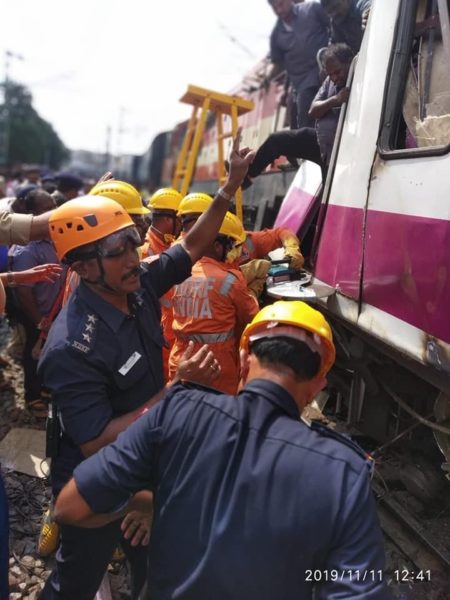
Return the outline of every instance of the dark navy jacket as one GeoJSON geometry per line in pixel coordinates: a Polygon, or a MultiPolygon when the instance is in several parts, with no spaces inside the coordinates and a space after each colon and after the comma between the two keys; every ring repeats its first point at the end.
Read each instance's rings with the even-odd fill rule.
{"type": "Polygon", "coordinates": [[[312,597],[313,582],[319,583],[315,599],[385,600],[390,597],[382,581],[384,564],[383,543],[370,485],[368,469],[362,450],[325,427],[311,427],[299,419],[295,401],[282,387],[266,380],[254,380],[236,397],[223,395],[204,388],[176,385],[166,398],[119,436],[118,440],[78,466],[74,474],[78,490],[96,514],[119,511],[136,491],[147,488],[155,492],[155,513],[149,552],[148,598],[196,600],[305,600],[312,597]]]}
{"type": "Polygon", "coordinates": [[[177,245],[161,254],[158,260],[142,266],[141,290],[129,297],[132,314],[127,315],[103,299],[81,282],[68,303],[58,316],[51,329],[39,363],[44,385],[51,391],[52,399],[57,406],[64,431],[59,456],[52,461],[52,477],[55,494],[71,475],[75,466],[83,459],[79,446],[99,436],[111,419],[127,413],[142,405],[163,388],[162,346],[164,342],[160,325],[160,310],[158,298],[176,284],[190,276],[192,264],[190,258],[181,245],[177,245]]]}

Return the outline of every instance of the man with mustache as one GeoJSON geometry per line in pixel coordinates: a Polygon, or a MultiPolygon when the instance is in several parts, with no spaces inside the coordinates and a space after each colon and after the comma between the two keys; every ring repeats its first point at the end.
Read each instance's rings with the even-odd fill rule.
{"type": "MultiPolygon", "coordinates": [[[[81,278],[80,284],[52,327],[39,364],[44,383],[51,392],[63,430],[52,460],[52,483],[54,494],[58,494],[78,464],[112,441],[156,401],[163,391],[162,347],[163,341],[160,324],[159,297],[176,284],[190,276],[192,265],[200,258],[216,236],[232,197],[243,180],[253,156],[248,149],[239,150],[239,133],[233,144],[229,177],[208,210],[182,242],[164,252],[151,263],[140,266],[137,249],[141,241],[133,222],[121,206],[109,198],[88,196],[66,203],[54,212],[50,221],[50,233],[60,259],[68,262],[81,278]]],[[[44,600],[91,600],[95,595],[114,549],[121,540],[121,524],[113,523],[91,532],[70,526],[61,526],[61,543],[56,557],[57,563],[40,597],[44,600]]],[[[146,567],[146,549],[125,544],[124,549],[131,563],[132,598],[136,598],[145,579],[146,567]]],[[[210,374],[203,381],[211,380],[219,367],[208,347],[204,347],[195,355],[201,368],[210,374]]],[[[125,536],[136,528],[143,530],[142,542],[147,542],[151,503],[147,515],[126,521],[125,536]]],[[[193,366],[187,358],[180,360],[178,378],[189,379],[193,366]]]]}

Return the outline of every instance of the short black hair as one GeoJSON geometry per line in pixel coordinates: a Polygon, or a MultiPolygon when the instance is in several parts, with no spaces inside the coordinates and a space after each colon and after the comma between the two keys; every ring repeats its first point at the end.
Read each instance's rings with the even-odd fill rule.
{"type": "Polygon", "coordinates": [[[36,204],[38,199],[40,195],[52,196],[48,192],[41,188],[35,188],[27,193],[23,198],[25,211],[29,214],[34,212],[36,208],[36,204]]]}
{"type": "Polygon", "coordinates": [[[338,43],[328,46],[322,53],[320,59],[321,63],[324,65],[330,60],[336,60],[343,64],[350,65],[354,57],[354,52],[347,44],[343,43],[338,43]]]}
{"type": "Polygon", "coordinates": [[[296,378],[300,381],[305,381],[313,379],[319,372],[321,365],[321,357],[318,352],[313,352],[308,345],[300,340],[285,336],[277,336],[258,339],[251,343],[250,348],[250,352],[255,355],[262,365],[281,365],[286,366],[292,370],[296,378]]]}

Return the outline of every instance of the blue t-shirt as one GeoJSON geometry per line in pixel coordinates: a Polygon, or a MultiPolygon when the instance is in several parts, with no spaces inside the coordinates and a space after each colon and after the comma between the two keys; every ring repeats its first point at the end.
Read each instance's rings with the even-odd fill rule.
{"type": "Polygon", "coordinates": [[[270,41],[271,53],[271,59],[274,63],[281,64],[286,70],[295,89],[299,91],[320,85],[319,70],[316,57],[318,50],[328,45],[328,32],[329,20],[325,11],[318,2],[304,2],[293,6],[294,21],[287,27],[279,18],[272,32],[270,41]]]}
{"type": "Polygon", "coordinates": [[[364,453],[350,441],[323,426],[309,426],[299,419],[298,409],[292,397],[280,386],[267,380],[257,379],[248,384],[238,396],[223,395],[206,388],[176,385],[162,401],[119,436],[117,440],[78,466],[74,474],[78,490],[95,513],[110,513],[121,509],[138,490],[149,489],[154,492],[154,518],[149,549],[148,598],[159,600],[171,598],[207,600],[310,600],[315,579],[310,573],[318,569],[323,575],[316,591],[315,599],[359,598],[367,600],[386,600],[390,597],[381,578],[384,565],[383,540],[377,517],[364,453]],[[330,581],[332,570],[338,573],[335,581],[330,581]]]}

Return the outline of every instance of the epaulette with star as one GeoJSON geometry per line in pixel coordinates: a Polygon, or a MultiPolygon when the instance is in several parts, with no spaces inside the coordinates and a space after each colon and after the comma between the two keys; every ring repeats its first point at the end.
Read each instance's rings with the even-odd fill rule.
{"type": "Polygon", "coordinates": [[[76,350],[84,354],[88,354],[93,348],[95,340],[98,317],[92,313],[87,313],[85,317],[82,321],[75,338],[70,345],[76,350]]]}

